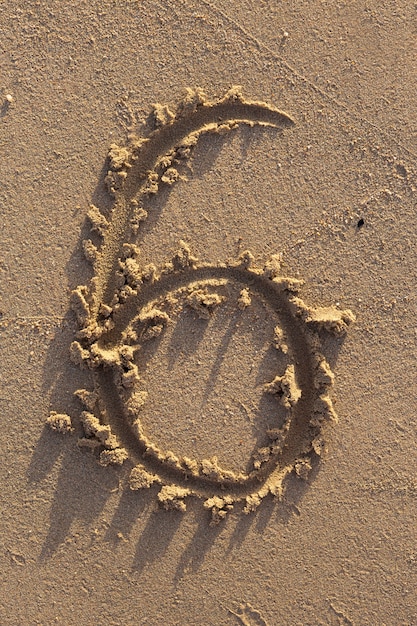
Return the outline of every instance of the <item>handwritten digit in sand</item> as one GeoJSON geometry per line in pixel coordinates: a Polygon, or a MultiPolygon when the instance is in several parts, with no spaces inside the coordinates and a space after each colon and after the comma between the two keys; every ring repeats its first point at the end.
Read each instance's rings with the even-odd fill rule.
{"type": "MultiPolygon", "coordinates": [[[[129,460],[134,463],[130,478],[130,488],[135,491],[158,485],[158,500],[162,507],[185,511],[187,497],[199,497],[211,514],[212,523],[218,523],[240,502],[245,514],[255,510],[267,494],[282,496],[284,479],[292,472],[305,479],[311,468],[311,459],[323,452],[325,424],[337,419],[329,393],[335,378],[321,350],[321,335],[337,336],[345,333],[354,316],[350,311],[333,308],[314,308],[305,304],[298,295],[303,282],[282,275],[280,255],[274,255],[258,268],[247,250],[234,263],[201,264],[184,241],[162,267],[141,264],[137,240],[141,222],[146,219],[145,200],[158,192],[161,186],[174,184],[179,178],[178,165],[189,157],[202,134],[228,132],[241,124],[274,127],[283,131],[295,125],[290,116],[267,104],[245,100],[236,86],[219,100],[211,101],[199,90],[189,90],[174,112],[158,104],[153,109],[154,130],[147,136],[124,147],[112,145],[109,152],[109,170],[106,181],[115,201],[110,216],[106,217],[93,205],[87,215],[92,229],[103,241],[97,248],[90,239],[83,242],[85,256],[93,263],[94,273],[90,285],[77,287],[72,293],[71,303],[79,324],[77,336],[71,345],[71,359],[92,374],[93,390],[81,389],[75,393],[84,406],[81,416],[83,434],[77,444],[93,451],[102,465],[117,465],[129,460]],[[254,298],[263,303],[279,321],[270,342],[283,356],[285,366],[270,380],[265,380],[262,392],[273,399],[283,418],[265,433],[265,444],[253,451],[250,471],[239,472],[220,466],[217,457],[203,458],[176,455],[170,450],[163,450],[147,435],[140,415],[147,401],[147,392],[141,381],[141,347],[160,338],[185,310],[193,311],[196,319],[209,321],[221,311],[231,297],[235,298],[235,306],[242,316],[252,307],[254,298]]],[[[49,426],[63,433],[73,433],[70,417],[52,412],[48,419],[49,426]]]]}

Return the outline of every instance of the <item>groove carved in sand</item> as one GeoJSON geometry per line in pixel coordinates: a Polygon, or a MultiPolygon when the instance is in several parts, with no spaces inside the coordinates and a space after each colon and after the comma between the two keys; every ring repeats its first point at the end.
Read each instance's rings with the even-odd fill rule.
{"type": "MultiPolygon", "coordinates": [[[[147,197],[158,192],[161,185],[172,185],[180,177],[176,166],[189,157],[201,134],[227,132],[241,124],[270,126],[284,129],[294,124],[288,115],[264,103],[245,101],[238,88],[232,88],[221,100],[209,101],[200,90],[189,91],[174,113],[159,104],[153,108],[154,129],[148,136],[126,147],[110,146],[107,186],[114,197],[113,209],[108,219],[95,207],[91,207],[88,216],[92,229],[102,240],[97,248],[91,239],[83,242],[86,257],[93,263],[94,275],[89,286],[79,286],[72,292],[71,303],[79,324],[79,331],[71,346],[71,358],[82,368],[91,371],[94,384],[93,390],[80,389],[76,393],[85,408],[80,417],[84,433],[77,443],[94,451],[103,465],[122,464],[128,459],[134,463],[130,478],[130,489],[137,490],[159,485],[158,499],[162,507],[185,510],[187,497],[198,496],[204,500],[204,507],[211,510],[213,523],[217,523],[240,501],[245,512],[254,511],[267,494],[282,495],[284,478],[292,471],[305,478],[311,466],[311,457],[322,452],[325,423],[337,419],[329,395],[334,377],[320,349],[320,333],[343,334],[354,318],[352,313],[334,308],[316,309],[307,306],[299,297],[300,281],[282,276],[279,255],[273,255],[262,268],[254,266],[252,255],[247,250],[234,264],[201,265],[184,242],[180,242],[178,252],[162,267],[141,264],[137,238],[141,222],[148,216],[143,206],[147,197]],[[255,297],[263,302],[280,319],[271,340],[276,349],[286,355],[286,367],[271,380],[265,380],[264,393],[275,397],[285,417],[265,434],[265,444],[253,452],[250,471],[238,472],[220,466],[216,457],[204,459],[176,455],[169,450],[163,450],[148,438],[141,420],[141,411],[147,399],[147,391],[141,387],[141,346],[160,337],[181,311],[188,307],[200,318],[210,320],[222,306],[227,296],[227,284],[238,288],[236,308],[243,315],[255,297]]],[[[68,416],[51,413],[47,423],[60,432],[72,432],[68,416]]]]}

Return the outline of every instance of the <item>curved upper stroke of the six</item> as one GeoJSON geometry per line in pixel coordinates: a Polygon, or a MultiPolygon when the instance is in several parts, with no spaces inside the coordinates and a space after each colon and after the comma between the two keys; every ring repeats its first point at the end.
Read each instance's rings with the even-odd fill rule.
{"type": "Polygon", "coordinates": [[[192,134],[196,139],[205,133],[226,125],[238,126],[238,124],[259,125],[281,128],[293,126],[294,121],[288,114],[272,106],[262,102],[245,100],[236,86],[230,90],[222,99],[212,102],[207,100],[200,91],[189,92],[190,97],[189,102],[185,101],[169,121],[153,131],[132,150],[132,161],[128,165],[122,191],[116,194],[116,200],[111,219],[96,265],[97,277],[96,312],[101,301],[108,303],[114,293],[111,284],[111,277],[115,270],[121,245],[129,239],[129,222],[132,210],[130,202],[134,197],[138,203],[146,192],[146,183],[149,173],[153,171],[161,157],[173,150],[192,134]]]}

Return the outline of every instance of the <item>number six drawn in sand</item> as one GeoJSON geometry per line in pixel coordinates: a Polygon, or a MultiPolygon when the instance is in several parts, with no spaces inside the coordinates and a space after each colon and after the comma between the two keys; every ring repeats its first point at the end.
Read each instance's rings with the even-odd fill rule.
{"type": "MultiPolygon", "coordinates": [[[[140,225],[148,216],[143,203],[164,185],[171,185],[179,179],[178,165],[189,157],[203,134],[228,132],[242,124],[289,129],[295,124],[288,115],[265,103],[244,100],[239,88],[234,87],[221,99],[211,101],[199,90],[189,90],[174,112],[159,104],[153,109],[154,129],[148,136],[125,147],[110,146],[109,169],[106,181],[115,203],[108,219],[93,205],[88,214],[92,229],[102,240],[97,248],[90,239],[83,242],[86,257],[93,263],[94,275],[89,286],[79,286],[72,292],[71,303],[79,324],[77,336],[71,345],[71,359],[82,368],[91,371],[94,390],[80,389],[76,394],[84,406],[81,416],[83,433],[77,443],[94,451],[102,465],[119,465],[128,459],[135,464],[130,475],[130,489],[135,490],[159,485],[158,500],[163,507],[185,510],[187,497],[200,497],[212,512],[212,523],[218,523],[240,501],[246,514],[255,510],[267,494],[282,496],[284,478],[292,471],[304,478],[311,467],[311,459],[322,452],[325,425],[336,417],[329,394],[334,377],[321,351],[320,337],[324,331],[331,335],[344,334],[355,316],[348,310],[309,307],[297,296],[303,282],[281,275],[280,255],[272,255],[261,268],[255,266],[250,251],[245,251],[235,263],[202,265],[182,240],[175,255],[161,267],[141,264],[136,240],[140,225]],[[174,318],[187,307],[204,319],[211,319],[234,288],[237,306],[242,312],[251,305],[252,297],[259,298],[280,320],[274,331],[273,345],[285,356],[285,369],[263,385],[264,393],[273,395],[285,417],[265,433],[265,444],[253,453],[249,472],[236,472],[220,466],[216,457],[199,459],[188,456],[179,457],[170,451],[160,449],[146,434],[141,419],[141,411],[147,399],[147,391],[141,387],[141,346],[163,334],[174,318]]],[[[48,425],[61,432],[72,432],[70,416],[51,412],[48,425]]]]}

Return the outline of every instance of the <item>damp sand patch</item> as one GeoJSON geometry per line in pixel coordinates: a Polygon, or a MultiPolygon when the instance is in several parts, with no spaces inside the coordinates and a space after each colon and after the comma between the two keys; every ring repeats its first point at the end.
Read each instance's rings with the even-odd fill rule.
{"type": "MultiPolygon", "coordinates": [[[[322,455],[328,423],[337,420],[330,394],[334,377],[320,347],[322,336],[335,337],[345,334],[354,317],[349,310],[314,308],[304,303],[300,296],[303,282],[282,275],[280,255],[274,255],[257,267],[250,252],[246,250],[235,262],[203,264],[193,255],[191,247],[182,240],[163,266],[141,263],[140,238],[141,224],[147,217],[146,200],[182,179],[178,168],[189,158],[201,135],[230,132],[241,124],[274,127],[285,133],[295,124],[289,115],[265,103],[245,100],[239,88],[234,87],[221,99],[210,101],[201,90],[190,90],[174,111],[165,106],[155,105],[151,114],[153,128],[146,137],[136,139],[126,146],[111,145],[109,153],[106,183],[114,201],[110,214],[106,215],[93,205],[87,215],[93,235],[83,243],[84,254],[93,267],[91,284],[77,287],[71,295],[71,305],[80,327],[70,349],[71,359],[86,372],[86,387],[75,392],[83,407],[80,420],[83,432],[77,443],[95,454],[102,465],[133,464],[129,487],[136,492],[156,485],[159,490],[157,498],[162,507],[185,511],[188,497],[198,497],[212,513],[212,522],[217,523],[240,502],[245,514],[255,510],[267,494],[282,497],[285,477],[292,473],[306,479],[313,458],[322,455]],[[153,376],[145,369],[150,355],[168,354],[166,344],[184,316],[192,314],[195,319],[189,325],[190,338],[198,324],[214,325],[227,319],[248,319],[257,306],[269,313],[268,346],[276,356],[277,369],[252,385],[258,395],[257,404],[270,407],[256,445],[240,469],[221,450],[204,458],[187,440],[178,445],[179,432],[169,443],[171,411],[163,408],[163,398],[171,392],[166,384],[159,399],[153,376]],[[165,423],[165,434],[158,432],[158,420],[165,423]],[[159,418],[152,422],[152,412],[160,410],[159,418]]],[[[72,433],[71,418],[52,413],[47,421],[58,432],[72,433]]],[[[245,405],[238,375],[230,386],[237,400],[245,405]]],[[[240,381],[250,397],[251,383],[240,381]]],[[[218,392],[217,403],[226,405],[225,398],[218,392]]],[[[207,359],[215,362],[217,349],[207,359]]],[[[218,431],[212,437],[219,442],[218,431]]]]}

